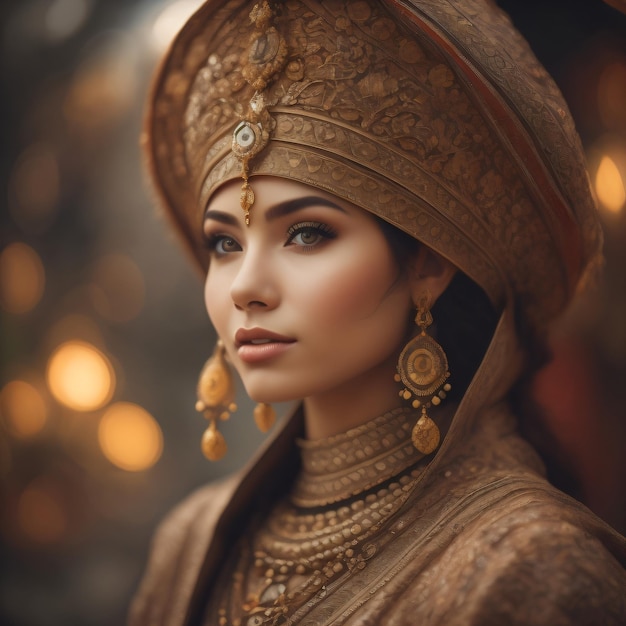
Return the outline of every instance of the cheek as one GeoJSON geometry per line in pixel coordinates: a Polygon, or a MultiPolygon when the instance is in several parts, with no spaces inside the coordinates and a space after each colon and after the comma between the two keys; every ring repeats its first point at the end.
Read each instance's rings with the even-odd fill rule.
{"type": "Polygon", "coordinates": [[[225,321],[224,317],[226,304],[225,299],[229,294],[229,289],[227,288],[223,273],[209,270],[205,283],[204,290],[204,300],[206,309],[211,322],[220,336],[226,330],[223,326],[225,321]]]}
{"type": "Polygon", "coordinates": [[[337,293],[338,311],[339,315],[352,312],[356,307],[360,312],[359,317],[366,318],[374,314],[387,298],[395,280],[395,273],[379,266],[366,268],[360,267],[353,268],[343,281],[344,288],[337,293]]]}
{"type": "Polygon", "coordinates": [[[214,291],[213,284],[214,281],[211,280],[210,274],[205,278],[204,289],[204,298],[205,308],[210,318],[211,316],[211,311],[213,303],[212,295],[214,291]]]}
{"type": "Polygon", "coordinates": [[[386,306],[396,307],[399,301],[405,302],[409,297],[398,293],[404,291],[398,281],[398,270],[394,260],[384,254],[376,256],[372,255],[356,254],[351,250],[346,250],[342,258],[333,258],[330,262],[327,271],[317,273],[314,287],[309,283],[309,298],[318,315],[329,321],[364,320],[383,312],[386,306]]]}

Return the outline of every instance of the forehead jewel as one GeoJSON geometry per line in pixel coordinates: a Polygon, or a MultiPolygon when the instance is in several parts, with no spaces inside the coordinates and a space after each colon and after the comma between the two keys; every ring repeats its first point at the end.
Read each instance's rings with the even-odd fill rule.
{"type": "Polygon", "coordinates": [[[274,124],[267,107],[272,103],[267,101],[266,88],[285,66],[287,55],[287,42],[273,25],[274,13],[268,1],[264,1],[255,5],[250,14],[250,19],[255,28],[250,37],[246,61],[242,69],[242,76],[255,91],[247,106],[247,110],[233,132],[232,141],[232,150],[240,162],[243,182],[241,192],[241,206],[244,212],[246,225],[250,224],[250,210],[254,202],[255,196],[249,182],[249,165],[251,160],[265,148],[268,143],[274,124]]]}

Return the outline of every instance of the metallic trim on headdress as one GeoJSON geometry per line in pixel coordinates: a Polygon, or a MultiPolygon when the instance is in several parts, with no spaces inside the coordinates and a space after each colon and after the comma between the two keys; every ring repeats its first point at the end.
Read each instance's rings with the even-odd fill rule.
{"type": "Polygon", "coordinates": [[[249,162],[267,146],[274,123],[267,108],[268,104],[264,91],[270,82],[278,75],[285,65],[287,57],[287,42],[271,23],[274,15],[268,1],[264,0],[262,3],[255,5],[250,14],[250,19],[255,25],[255,30],[250,39],[247,61],[242,70],[242,75],[248,84],[256,90],[248,105],[248,110],[233,132],[231,149],[241,163],[241,175],[243,182],[241,193],[241,206],[244,212],[246,225],[250,224],[250,211],[255,199],[254,193],[249,184],[249,162]]]}

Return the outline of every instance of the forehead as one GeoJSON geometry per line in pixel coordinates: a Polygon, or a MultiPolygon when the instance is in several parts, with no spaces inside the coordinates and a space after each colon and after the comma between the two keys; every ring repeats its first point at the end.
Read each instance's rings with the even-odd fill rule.
{"type": "MultiPolygon", "coordinates": [[[[331,193],[301,182],[280,177],[266,176],[255,176],[250,179],[250,185],[255,195],[255,201],[250,210],[252,219],[255,211],[259,212],[264,209],[286,202],[303,198],[318,198],[330,204],[336,205],[349,212],[358,211],[370,216],[369,212],[354,204],[331,193]]],[[[240,202],[242,190],[242,180],[238,179],[229,181],[220,186],[212,195],[207,203],[206,210],[218,209],[224,211],[243,214],[240,202]]]]}

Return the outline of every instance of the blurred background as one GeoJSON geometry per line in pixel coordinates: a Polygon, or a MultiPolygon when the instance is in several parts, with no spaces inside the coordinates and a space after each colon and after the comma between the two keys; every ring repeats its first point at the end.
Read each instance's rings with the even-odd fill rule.
{"type": "MultiPolygon", "coordinates": [[[[124,623],[127,607],[144,565],[152,531],[166,511],[195,487],[242,465],[262,439],[248,419],[244,395],[239,393],[241,409],[223,428],[232,453],[215,465],[201,456],[199,441],[206,423],[194,410],[196,377],[213,346],[214,335],[204,312],[201,282],[151,200],[142,171],[139,144],[142,110],[150,77],[168,42],[200,0],[5,0],[0,9],[0,174],[2,182],[0,229],[0,623],[7,626],[82,625],[106,626],[124,623]]],[[[564,445],[580,470],[581,496],[589,506],[623,532],[626,528],[625,398],[626,364],[626,17],[599,0],[540,2],[500,1],[564,91],[584,142],[606,234],[607,275],[592,297],[576,305],[554,334],[555,361],[537,378],[536,391],[564,445]]]]}

